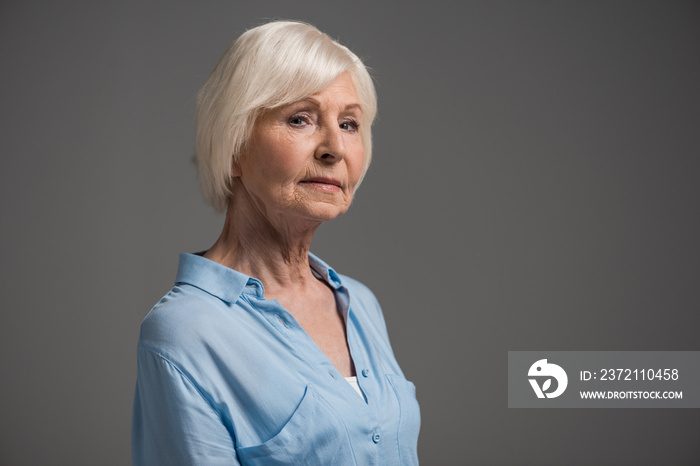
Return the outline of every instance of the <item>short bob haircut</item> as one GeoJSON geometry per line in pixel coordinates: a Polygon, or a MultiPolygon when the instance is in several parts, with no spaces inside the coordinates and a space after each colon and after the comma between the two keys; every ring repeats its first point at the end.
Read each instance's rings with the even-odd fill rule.
{"type": "Polygon", "coordinates": [[[371,127],[377,108],[375,88],[367,69],[358,57],[347,48],[309,24],[286,21],[274,21],[246,31],[229,47],[198,94],[196,104],[197,137],[195,158],[204,197],[218,211],[224,211],[231,196],[232,160],[237,160],[252,133],[255,122],[264,111],[296,102],[325,89],[342,73],[348,72],[356,88],[363,115],[360,130],[365,156],[361,182],[371,161],[371,127]]]}

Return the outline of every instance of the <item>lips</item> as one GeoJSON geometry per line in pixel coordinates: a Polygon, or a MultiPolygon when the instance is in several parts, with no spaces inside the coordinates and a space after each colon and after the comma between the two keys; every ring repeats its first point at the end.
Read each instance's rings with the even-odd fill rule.
{"type": "Polygon", "coordinates": [[[332,178],[320,177],[313,177],[302,180],[301,183],[308,183],[323,184],[328,185],[335,186],[339,188],[342,187],[340,181],[332,178]]]}

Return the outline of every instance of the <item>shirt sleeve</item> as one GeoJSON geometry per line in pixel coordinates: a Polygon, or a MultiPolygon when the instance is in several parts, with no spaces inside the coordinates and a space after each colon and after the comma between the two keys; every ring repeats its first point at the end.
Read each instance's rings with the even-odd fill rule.
{"type": "Polygon", "coordinates": [[[140,346],[138,350],[138,367],[136,388],[134,400],[132,434],[132,458],[134,466],[149,465],[167,465],[171,466],[188,465],[221,465],[234,466],[239,465],[232,436],[221,417],[198,386],[172,363],[155,352],[140,346]]]}

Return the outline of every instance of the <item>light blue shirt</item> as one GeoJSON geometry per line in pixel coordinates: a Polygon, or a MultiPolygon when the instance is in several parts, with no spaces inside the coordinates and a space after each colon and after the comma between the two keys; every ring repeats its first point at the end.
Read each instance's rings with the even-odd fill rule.
{"type": "Polygon", "coordinates": [[[371,291],[359,282],[337,273],[314,255],[308,255],[313,273],[331,286],[346,324],[347,338],[363,400],[287,310],[274,300],[265,300],[262,282],[198,255],[181,254],[175,287],[143,319],[138,347],[138,371],[133,413],[132,452],[134,465],[206,465],[418,465],[417,450],[420,416],[414,385],[405,378],[392,352],[381,308],[371,291]]]}

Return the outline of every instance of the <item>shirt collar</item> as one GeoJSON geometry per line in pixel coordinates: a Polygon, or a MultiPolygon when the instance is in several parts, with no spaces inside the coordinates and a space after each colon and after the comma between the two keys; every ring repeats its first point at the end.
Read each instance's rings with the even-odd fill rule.
{"type": "MultiPolygon", "coordinates": [[[[185,283],[192,285],[229,303],[236,302],[247,285],[261,286],[260,281],[254,278],[196,254],[182,253],[179,257],[179,264],[176,279],[176,284],[185,283]]],[[[309,263],[311,268],[315,272],[334,289],[340,288],[342,284],[338,275],[330,266],[313,254],[309,252],[309,263]]]]}
{"type": "Polygon", "coordinates": [[[336,289],[342,286],[342,283],[338,274],[327,264],[313,254],[309,252],[309,263],[312,270],[319,274],[324,281],[325,281],[335,289],[336,289]]]}
{"type": "Polygon", "coordinates": [[[229,303],[237,301],[243,290],[248,283],[251,277],[208,259],[200,255],[182,253],[179,257],[179,264],[176,279],[176,284],[185,283],[192,285],[229,303]]]}

